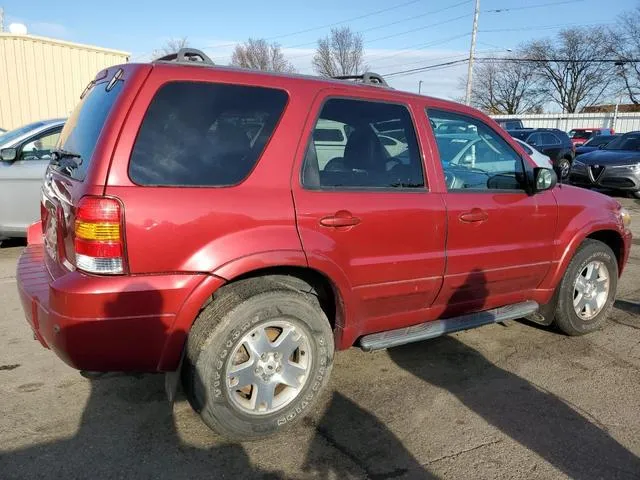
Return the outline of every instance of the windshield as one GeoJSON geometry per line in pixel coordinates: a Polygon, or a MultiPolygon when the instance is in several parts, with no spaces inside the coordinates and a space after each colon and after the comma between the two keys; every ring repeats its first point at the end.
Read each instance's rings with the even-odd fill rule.
{"type": "Polygon", "coordinates": [[[41,121],[28,124],[2,134],[0,134],[0,145],[3,145],[17,139],[31,131],[37,128],[44,126],[46,123],[41,121]]]}
{"type": "Polygon", "coordinates": [[[609,143],[603,148],[606,150],[626,150],[635,151],[640,150],[640,133],[636,133],[632,134],[627,134],[616,138],[609,143]]]}
{"type": "Polygon", "coordinates": [[[570,138],[581,139],[586,139],[590,138],[593,132],[592,130],[571,130],[568,134],[570,138]]]}
{"type": "Polygon", "coordinates": [[[593,137],[584,144],[584,146],[590,146],[595,147],[606,144],[612,141],[616,137],[612,135],[601,135],[593,137]]]}
{"type": "Polygon", "coordinates": [[[77,180],[83,180],[85,176],[105,121],[122,87],[123,81],[117,81],[111,90],[106,90],[106,82],[94,85],[81,100],[67,121],[61,133],[57,147],[62,150],[77,154],[77,167],[72,169],[63,168],[59,170],[77,180]]]}

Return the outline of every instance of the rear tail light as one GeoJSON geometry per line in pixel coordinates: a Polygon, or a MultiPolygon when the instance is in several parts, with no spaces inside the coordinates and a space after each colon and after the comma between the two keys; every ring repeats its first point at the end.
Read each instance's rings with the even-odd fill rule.
{"type": "Polygon", "coordinates": [[[88,196],[81,199],[77,208],[74,231],[75,235],[74,241],[76,262],[76,268],[87,272],[101,274],[124,274],[125,260],[124,255],[123,208],[120,202],[113,198],[88,196]]]}

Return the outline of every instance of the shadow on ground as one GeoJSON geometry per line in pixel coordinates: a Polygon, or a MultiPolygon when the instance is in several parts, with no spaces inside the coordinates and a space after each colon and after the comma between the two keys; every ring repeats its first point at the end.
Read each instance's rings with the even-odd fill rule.
{"type": "MultiPolygon", "coordinates": [[[[56,438],[59,424],[68,425],[73,421],[57,418],[50,422],[39,417],[40,426],[33,434],[34,446],[0,455],[0,475],[1,479],[46,478],[212,478],[271,479],[309,477],[326,479],[367,478],[378,480],[397,478],[437,478],[422,466],[404,446],[402,441],[372,413],[366,411],[343,394],[334,392],[324,412],[318,420],[309,420],[292,431],[264,441],[259,447],[215,442],[213,446],[198,446],[185,443],[177,432],[171,407],[165,399],[163,375],[141,375],[134,380],[129,376],[108,375],[91,381],[91,390],[77,431],[72,437],[48,442],[37,437],[56,438]],[[290,476],[290,465],[302,472],[290,476]],[[277,465],[276,469],[263,468],[258,465],[277,465]]],[[[479,353],[451,336],[389,350],[390,357],[397,365],[423,381],[425,390],[437,387],[447,391],[500,432],[541,457],[571,478],[636,478],[640,470],[640,460],[616,441],[600,426],[596,425],[558,397],[491,363],[479,353]]],[[[484,275],[478,270],[470,278],[451,299],[452,312],[470,296],[481,303],[486,292],[484,275]]],[[[196,435],[206,445],[213,436],[201,423],[187,424],[186,429],[204,429],[196,435]]],[[[111,313],[128,310],[127,295],[123,293],[109,307],[111,313]]],[[[365,389],[376,395],[376,379],[362,379],[365,389]]],[[[415,405],[403,405],[400,397],[398,407],[410,415],[415,405]]],[[[163,309],[159,295],[151,304],[159,313],[163,309]]]]}
{"type": "Polygon", "coordinates": [[[570,478],[577,479],[623,479],[640,478],[640,459],[610,436],[603,427],[595,424],[562,399],[553,394],[534,385],[522,378],[491,363],[479,352],[450,336],[431,341],[428,348],[418,343],[396,348],[389,352],[393,361],[429,385],[444,389],[456,397],[460,402],[503,434],[538,455],[570,478]]]}

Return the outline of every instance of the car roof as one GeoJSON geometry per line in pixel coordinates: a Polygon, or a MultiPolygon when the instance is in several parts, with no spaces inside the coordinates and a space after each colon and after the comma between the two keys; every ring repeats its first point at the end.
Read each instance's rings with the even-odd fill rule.
{"type": "MultiPolygon", "coordinates": [[[[283,78],[312,84],[319,89],[338,87],[344,89],[380,91],[380,89],[389,92],[400,99],[409,100],[427,100],[449,105],[457,109],[463,108],[477,113],[477,110],[460,103],[436,97],[408,92],[394,89],[388,86],[376,84],[357,82],[336,78],[324,77],[295,73],[289,73],[265,71],[232,66],[214,65],[193,61],[181,62],[157,60],[150,63],[154,68],[163,69],[187,69],[191,68],[210,69],[214,72],[223,72],[232,73],[240,77],[255,78],[267,77],[273,79],[283,78]]],[[[143,63],[137,64],[133,63],[128,65],[134,67],[138,65],[149,65],[149,63],[143,63]]]]}

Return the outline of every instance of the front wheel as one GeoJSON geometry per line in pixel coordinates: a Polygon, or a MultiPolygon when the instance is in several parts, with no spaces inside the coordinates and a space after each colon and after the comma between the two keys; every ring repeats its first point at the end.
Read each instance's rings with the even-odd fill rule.
{"type": "Polygon", "coordinates": [[[571,261],[564,275],[559,288],[555,313],[555,323],[564,332],[569,335],[581,335],[592,332],[602,327],[614,301],[617,287],[618,273],[618,267],[616,258],[612,250],[605,244],[597,240],[587,239],[581,245],[571,261]]]}
{"type": "Polygon", "coordinates": [[[273,434],[296,422],[308,412],[317,399],[328,380],[332,365],[334,349],[332,331],[327,318],[313,294],[290,290],[278,283],[261,278],[245,280],[230,286],[210,303],[199,315],[189,335],[183,375],[185,390],[191,404],[210,428],[228,438],[241,442],[273,434]]]}
{"type": "Polygon", "coordinates": [[[570,160],[566,158],[561,158],[558,162],[557,166],[558,174],[563,181],[568,179],[569,177],[570,172],[571,168],[571,164],[570,160]]]}

